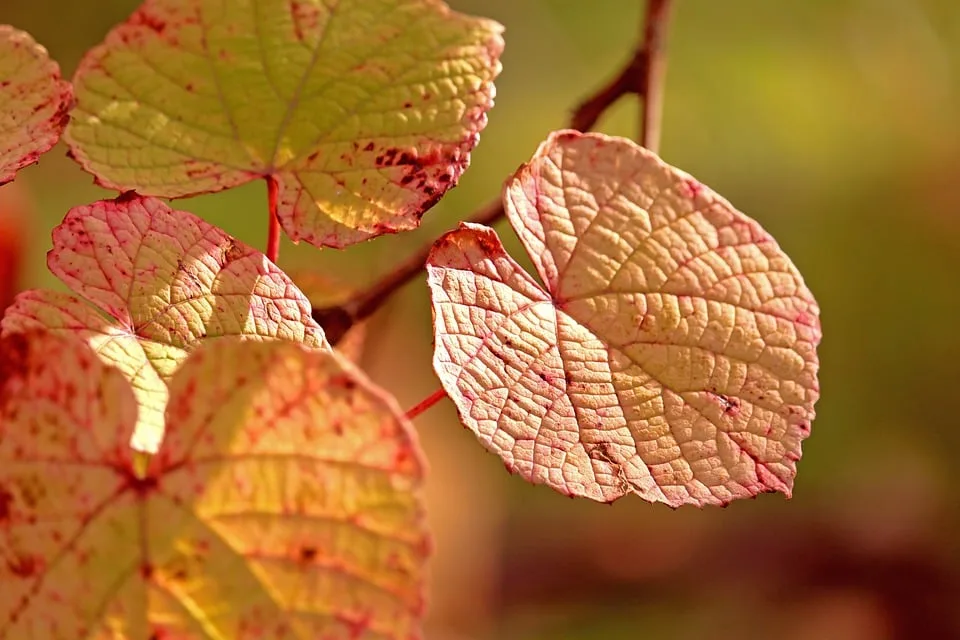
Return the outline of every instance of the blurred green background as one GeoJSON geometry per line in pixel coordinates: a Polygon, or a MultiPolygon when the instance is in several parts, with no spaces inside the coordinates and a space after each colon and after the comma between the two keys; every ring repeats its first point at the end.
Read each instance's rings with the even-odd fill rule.
{"type": "MultiPolygon", "coordinates": [[[[611,507],[569,500],[511,477],[459,424],[448,401],[416,420],[433,469],[428,485],[437,552],[433,570],[429,639],[550,640],[669,638],[819,639],[960,638],[960,496],[955,479],[960,449],[960,3],[956,0],[678,0],[671,27],[662,156],[716,189],[770,230],[801,270],[822,307],[821,398],[811,438],[806,442],[793,500],[768,495],[721,510],[673,510],[627,498],[611,507]]],[[[549,130],[562,127],[578,100],[607,80],[628,57],[641,26],[641,0],[454,0],[453,7],[502,21],[507,41],[496,106],[463,182],[426,216],[423,229],[339,252],[284,245],[281,266],[322,271],[359,287],[499,193],[503,179],[530,155],[549,130]]],[[[27,221],[21,287],[58,286],[43,267],[50,232],[70,206],[109,196],[65,156],[61,145],[0,192],[0,217],[27,221]]],[[[431,329],[426,288],[422,280],[404,290],[371,324],[364,365],[408,407],[439,387],[430,367],[431,329]]],[[[0,22],[26,29],[72,74],[81,55],[135,8],[137,0],[0,0],[0,22]]],[[[235,191],[177,202],[258,247],[264,246],[265,187],[257,183],[235,191]]],[[[610,111],[599,127],[610,134],[636,135],[637,105],[629,98],[610,111]]],[[[511,232],[500,224],[512,252],[520,250],[511,232]]]]}

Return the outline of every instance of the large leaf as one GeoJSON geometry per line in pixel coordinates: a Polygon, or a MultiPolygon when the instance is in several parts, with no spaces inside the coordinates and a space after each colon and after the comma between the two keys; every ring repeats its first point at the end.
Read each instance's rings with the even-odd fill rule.
{"type": "Polygon", "coordinates": [[[455,184],[466,167],[492,103],[503,43],[499,24],[454,13],[438,0],[339,0],[149,0],[83,60],[75,77],[78,106],[66,136],[76,157],[104,186],[171,198],[222,190],[265,176],[279,184],[279,217],[288,236],[318,245],[345,246],[377,235],[416,227],[422,214],[455,184]]]}
{"type": "Polygon", "coordinates": [[[35,42],[28,34],[6,25],[0,25],[0,185],[13,180],[18,170],[37,161],[38,157],[55,145],[67,123],[69,110],[72,103],[72,91],[69,84],[61,79],[59,66],[49,58],[46,50],[35,42]]]}
{"type": "Polygon", "coordinates": [[[126,380],[79,340],[30,331],[0,339],[0,607],[0,639],[221,639],[419,638],[425,558],[429,550],[419,495],[422,467],[412,430],[397,406],[336,355],[287,343],[252,343],[226,339],[198,348],[174,377],[168,411],[171,426],[145,474],[139,474],[129,442],[138,406],[126,380]]]}
{"type": "Polygon", "coordinates": [[[53,233],[53,248],[48,255],[48,268],[80,296],[48,291],[29,291],[19,295],[0,325],[5,333],[40,327],[69,332],[87,340],[105,360],[121,369],[131,379],[140,403],[140,423],[133,445],[144,452],[155,452],[162,433],[167,393],[165,382],[201,340],[236,335],[257,339],[280,339],[317,347],[326,346],[322,330],[311,318],[311,305],[289,278],[264,255],[186,211],[174,211],[157,199],[128,196],[72,209],[53,233]]]}
{"type": "Polygon", "coordinates": [[[553,134],[505,187],[506,212],[541,276],[545,289],[518,266],[490,228],[467,224],[439,239],[428,262],[435,317],[435,368],[467,427],[514,472],[564,493],[609,502],[629,493],[669,505],[718,504],[768,491],[791,493],[803,439],[808,435],[818,393],[819,308],[792,263],[766,231],[707,187],[628,140],[566,131],[553,134]]]}

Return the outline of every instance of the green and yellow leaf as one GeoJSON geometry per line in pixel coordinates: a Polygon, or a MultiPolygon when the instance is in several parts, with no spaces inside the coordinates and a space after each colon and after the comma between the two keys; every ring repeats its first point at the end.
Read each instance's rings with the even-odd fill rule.
{"type": "Polygon", "coordinates": [[[82,61],[75,78],[78,106],[66,137],[76,158],[103,186],[163,197],[179,197],[222,190],[265,177],[279,186],[279,218],[288,236],[318,245],[342,247],[382,234],[415,228],[424,212],[458,181],[487,121],[503,46],[500,24],[455,13],[439,0],[342,0],[334,3],[312,0],[148,0],[82,61]]]}
{"type": "Polygon", "coordinates": [[[7,25],[0,25],[0,185],[12,181],[18,170],[37,161],[40,156],[55,145],[66,125],[73,98],[70,84],[61,79],[59,66],[49,58],[47,51],[33,40],[30,35],[7,25]]]}

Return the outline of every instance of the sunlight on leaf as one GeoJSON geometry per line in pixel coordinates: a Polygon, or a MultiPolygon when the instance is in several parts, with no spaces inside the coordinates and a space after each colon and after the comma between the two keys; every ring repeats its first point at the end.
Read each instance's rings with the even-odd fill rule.
{"type": "Polygon", "coordinates": [[[819,308],[792,262],[760,226],[707,187],[626,139],[564,131],[554,133],[507,184],[504,197],[507,214],[546,287],[535,281],[508,255],[492,228],[466,224],[437,241],[427,265],[435,315],[435,369],[467,427],[515,473],[565,494],[611,502],[629,493],[673,506],[719,504],[773,490],[790,496],[803,440],[809,433],[819,392],[816,348],[820,340],[819,308]]]}
{"type": "Polygon", "coordinates": [[[165,383],[193,348],[205,339],[233,335],[259,339],[280,339],[317,347],[327,346],[321,328],[312,320],[309,302],[284,273],[258,251],[187,212],[172,210],[158,199],[126,197],[73,208],[53,233],[53,249],[48,255],[48,268],[79,295],[34,290],[20,294],[6,313],[0,326],[5,333],[41,327],[73,333],[88,341],[104,360],[119,367],[131,380],[142,408],[134,445],[139,451],[154,452],[162,435],[167,392],[165,383]]]}
{"type": "Polygon", "coordinates": [[[68,113],[72,103],[72,91],[69,83],[61,79],[59,66],[49,58],[46,49],[39,45],[26,33],[5,25],[0,25],[0,186],[13,180],[18,170],[37,161],[40,156],[56,144],[68,120],[68,113]]]}
{"type": "Polygon", "coordinates": [[[123,375],[105,364],[81,341],[45,332],[29,332],[0,339],[0,585],[0,639],[51,638],[106,638],[128,640],[148,638],[407,639],[420,637],[425,561],[430,549],[419,494],[423,468],[414,434],[396,404],[337,355],[282,342],[252,343],[227,338],[201,346],[174,376],[168,413],[170,427],[144,478],[135,477],[129,440],[138,407],[123,375]]]}
{"type": "Polygon", "coordinates": [[[343,247],[381,234],[416,228],[423,213],[457,182],[486,123],[503,48],[502,27],[495,22],[454,13],[439,0],[343,0],[334,4],[310,0],[149,0],[83,60],[74,79],[79,103],[66,137],[76,158],[107,187],[166,197],[179,197],[222,190],[270,175],[280,186],[279,217],[288,236],[318,245],[343,247]]]}

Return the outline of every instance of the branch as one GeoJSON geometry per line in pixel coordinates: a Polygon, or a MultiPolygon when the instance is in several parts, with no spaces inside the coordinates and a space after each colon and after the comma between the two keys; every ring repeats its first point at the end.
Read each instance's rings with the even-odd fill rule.
{"type": "Polygon", "coordinates": [[[642,145],[655,153],[659,153],[663,107],[663,101],[666,67],[666,45],[667,27],[671,11],[671,0],[648,0],[645,19],[642,54],[645,63],[643,68],[638,72],[636,81],[638,85],[636,91],[642,97],[644,102],[640,127],[640,140],[642,145]]]}
{"type": "MultiPolygon", "coordinates": [[[[613,80],[590,96],[574,110],[569,125],[572,129],[587,131],[593,128],[608,108],[624,95],[635,94],[644,100],[640,137],[644,145],[655,152],[659,143],[664,78],[666,66],[665,47],[667,24],[670,13],[671,0],[648,0],[646,11],[643,36],[628,63],[613,80]]],[[[344,305],[314,309],[313,317],[324,329],[329,342],[335,345],[353,325],[371,316],[395,293],[423,272],[433,243],[432,242],[419,249],[407,259],[344,305]]],[[[489,203],[469,217],[470,222],[490,226],[505,215],[501,199],[489,203]]]]}

